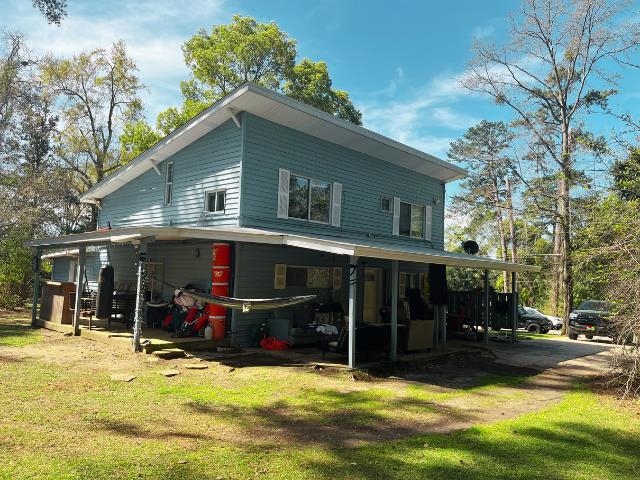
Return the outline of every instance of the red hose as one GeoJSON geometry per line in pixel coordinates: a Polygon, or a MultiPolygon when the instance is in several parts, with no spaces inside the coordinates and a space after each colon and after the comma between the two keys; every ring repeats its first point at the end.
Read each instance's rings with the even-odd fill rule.
{"type": "Polygon", "coordinates": [[[261,347],[268,350],[283,350],[288,349],[290,345],[287,341],[280,340],[274,337],[266,337],[260,341],[261,347]]]}

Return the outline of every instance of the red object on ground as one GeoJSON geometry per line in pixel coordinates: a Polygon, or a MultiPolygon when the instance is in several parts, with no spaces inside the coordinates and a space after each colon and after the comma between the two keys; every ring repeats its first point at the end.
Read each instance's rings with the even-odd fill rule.
{"type": "Polygon", "coordinates": [[[209,319],[213,329],[212,336],[212,340],[223,340],[225,336],[226,322],[226,316],[210,316],[209,319]]]}
{"type": "Polygon", "coordinates": [[[287,341],[281,340],[274,337],[266,337],[260,341],[261,347],[268,350],[283,350],[288,349],[290,345],[287,341]]]}

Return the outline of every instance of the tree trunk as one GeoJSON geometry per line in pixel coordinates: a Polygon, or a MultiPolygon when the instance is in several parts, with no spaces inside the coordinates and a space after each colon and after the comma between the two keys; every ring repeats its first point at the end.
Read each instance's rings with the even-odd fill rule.
{"type": "Polygon", "coordinates": [[[562,160],[561,171],[559,180],[558,203],[559,209],[558,213],[559,225],[561,229],[558,235],[561,240],[561,269],[564,305],[562,334],[568,334],[568,323],[573,301],[573,286],[571,256],[571,232],[570,203],[570,188],[572,164],[570,138],[570,129],[568,122],[563,124],[562,131],[562,160]]]}
{"type": "MultiPolygon", "coordinates": [[[[559,213],[560,209],[560,199],[558,199],[557,211],[555,217],[553,232],[553,247],[552,268],[550,308],[554,315],[558,315],[560,308],[560,297],[562,278],[562,261],[561,257],[562,253],[562,242],[561,225],[559,213]]],[[[558,191],[561,191],[560,183],[558,180],[558,191]]]]}
{"type": "Polygon", "coordinates": [[[507,177],[506,181],[507,201],[507,206],[509,214],[509,227],[510,231],[511,251],[511,261],[515,263],[517,260],[517,251],[515,226],[513,206],[512,187],[510,178],[507,177]]]}

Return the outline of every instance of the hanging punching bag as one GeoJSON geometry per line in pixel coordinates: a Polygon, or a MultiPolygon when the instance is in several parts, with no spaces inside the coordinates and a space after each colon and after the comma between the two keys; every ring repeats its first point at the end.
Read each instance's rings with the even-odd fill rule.
{"type": "Polygon", "coordinates": [[[98,287],[96,301],[96,311],[95,316],[99,319],[108,319],[111,317],[114,286],[114,268],[110,265],[101,268],[99,273],[98,282],[98,287]]]}

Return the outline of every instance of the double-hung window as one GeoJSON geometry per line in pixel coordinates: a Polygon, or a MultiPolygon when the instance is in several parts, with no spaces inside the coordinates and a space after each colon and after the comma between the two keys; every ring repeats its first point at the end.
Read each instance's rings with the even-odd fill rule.
{"type": "Polygon", "coordinates": [[[213,213],[224,213],[225,209],[225,196],[226,192],[223,190],[219,190],[221,191],[209,192],[206,193],[205,206],[205,211],[213,213]]]}
{"type": "Polygon", "coordinates": [[[396,197],[394,201],[393,235],[397,235],[421,239],[431,240],[432,207],[428,206],[400,201],[400,199],[396,197]]]}
{"type": "Polygon", "coordinates": [[[295,218],[319,223],[330,224],[334,226],[340,226],[340,216],[342,188],[341,184],[325,181],[291,173],[287,170],[280,169],[278,200],[278,218],[295,218]]]}

